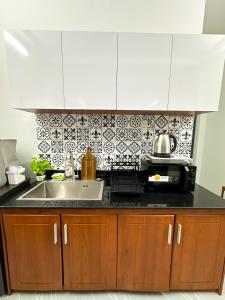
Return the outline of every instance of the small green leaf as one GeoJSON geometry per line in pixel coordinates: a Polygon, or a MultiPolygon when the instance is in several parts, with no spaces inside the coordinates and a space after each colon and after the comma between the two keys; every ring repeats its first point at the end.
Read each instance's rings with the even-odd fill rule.
{"type": "Polygon", "coordinates": [[[31,161],[30,165],[32,172],[39,176],[43,175],[45,174],[47,170],[51,170],[53,167],[53,165],[47,160],[41,160],[36,157],[33,157],[31,161]]]}

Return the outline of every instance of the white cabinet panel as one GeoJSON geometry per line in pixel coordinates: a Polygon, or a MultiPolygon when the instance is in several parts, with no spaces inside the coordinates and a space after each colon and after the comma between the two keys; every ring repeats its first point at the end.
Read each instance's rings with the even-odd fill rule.
{"type": "Polygon", "coordinates": [[[225,37],[221,35],[175,35],[173,38],[173,44],[172,59],[171,74],[169,100],[169,110],[186,111],[214,111],[218,110],[222,78],[223,74],[225,50],[225,37]]]}
{"type": "Polygon", "coordinates": [[[168,101],[169,83],[171,57],[172,43],[172,35],[154,34],[124,33],[118,33],[118,68],[117,91],[117,109],[142,110],[167,110],[168,101]]]}
{"type": "Polygon", "coordinates": [[[63,83],[62,68],[61,32],[53,31],[31,31],[26,30],[22,31],[4,31],[4,36],[6,41],[7,49],[8,64],[10,85],[10,90],[13,100],[13,107],[17,108],[50,109],[64,109],[63,83]]]}
{"type": "Polygon", "coordinates": [[[116,109],[116,79],[117,57],[117,34],[115,33],[87,32],[63,32],[62,40],[63,50],[64,87],[65,99],[65,108],[70,109],[116,109]]]}

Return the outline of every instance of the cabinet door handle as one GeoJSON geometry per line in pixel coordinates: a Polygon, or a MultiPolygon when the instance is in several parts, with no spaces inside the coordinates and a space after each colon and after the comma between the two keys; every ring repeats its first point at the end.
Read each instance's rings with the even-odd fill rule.
{"type": "Polygon", "coordinates": [[[168,226],[168,245],[171,245],[172,237],[172,226],[170,223],[168,226]]]}
{"type": "Polygon", "coordinates": [[[181,243],[182,229],[182,225],[180,224],[178,224],[178,228],[177,239],[177,244],[180,244],[181,243]]]}
{"type": "Polygon", "coordinates": [[[54,226],[54,244],[57,244],[57,223],[55,223],[54,226]]]}
{"type": "Polygon", "coordinates": [[[67,224],[64,224],[64,244],[66,245],[68,242],[67,227],[67,224]]]}

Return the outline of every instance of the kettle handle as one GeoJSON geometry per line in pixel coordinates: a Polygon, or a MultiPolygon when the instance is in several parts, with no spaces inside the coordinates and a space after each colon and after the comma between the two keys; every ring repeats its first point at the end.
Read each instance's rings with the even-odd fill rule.
{"type": "Polygon", "coordinates": [[[171,153],[173,153],[176,149],[177,145],[177,141],[176,137],[172,134],[169,134],[169,136],[173,141],[174,144],[172,148],[171,149],[171,153]]]}

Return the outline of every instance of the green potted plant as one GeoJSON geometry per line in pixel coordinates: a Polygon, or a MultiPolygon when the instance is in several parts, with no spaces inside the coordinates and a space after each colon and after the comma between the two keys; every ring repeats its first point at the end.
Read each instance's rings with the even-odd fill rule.
{"type": "Polygon", "coordinates": [[[41,160],[36,157],[33,157],[30,165],[31,167],[32,172],[36,174],[36,179],[37,181],[41,181],[45,180],[45,174],[47,170],[51,170],[53,166],[51,164],[48,160],[41,160]]]}

